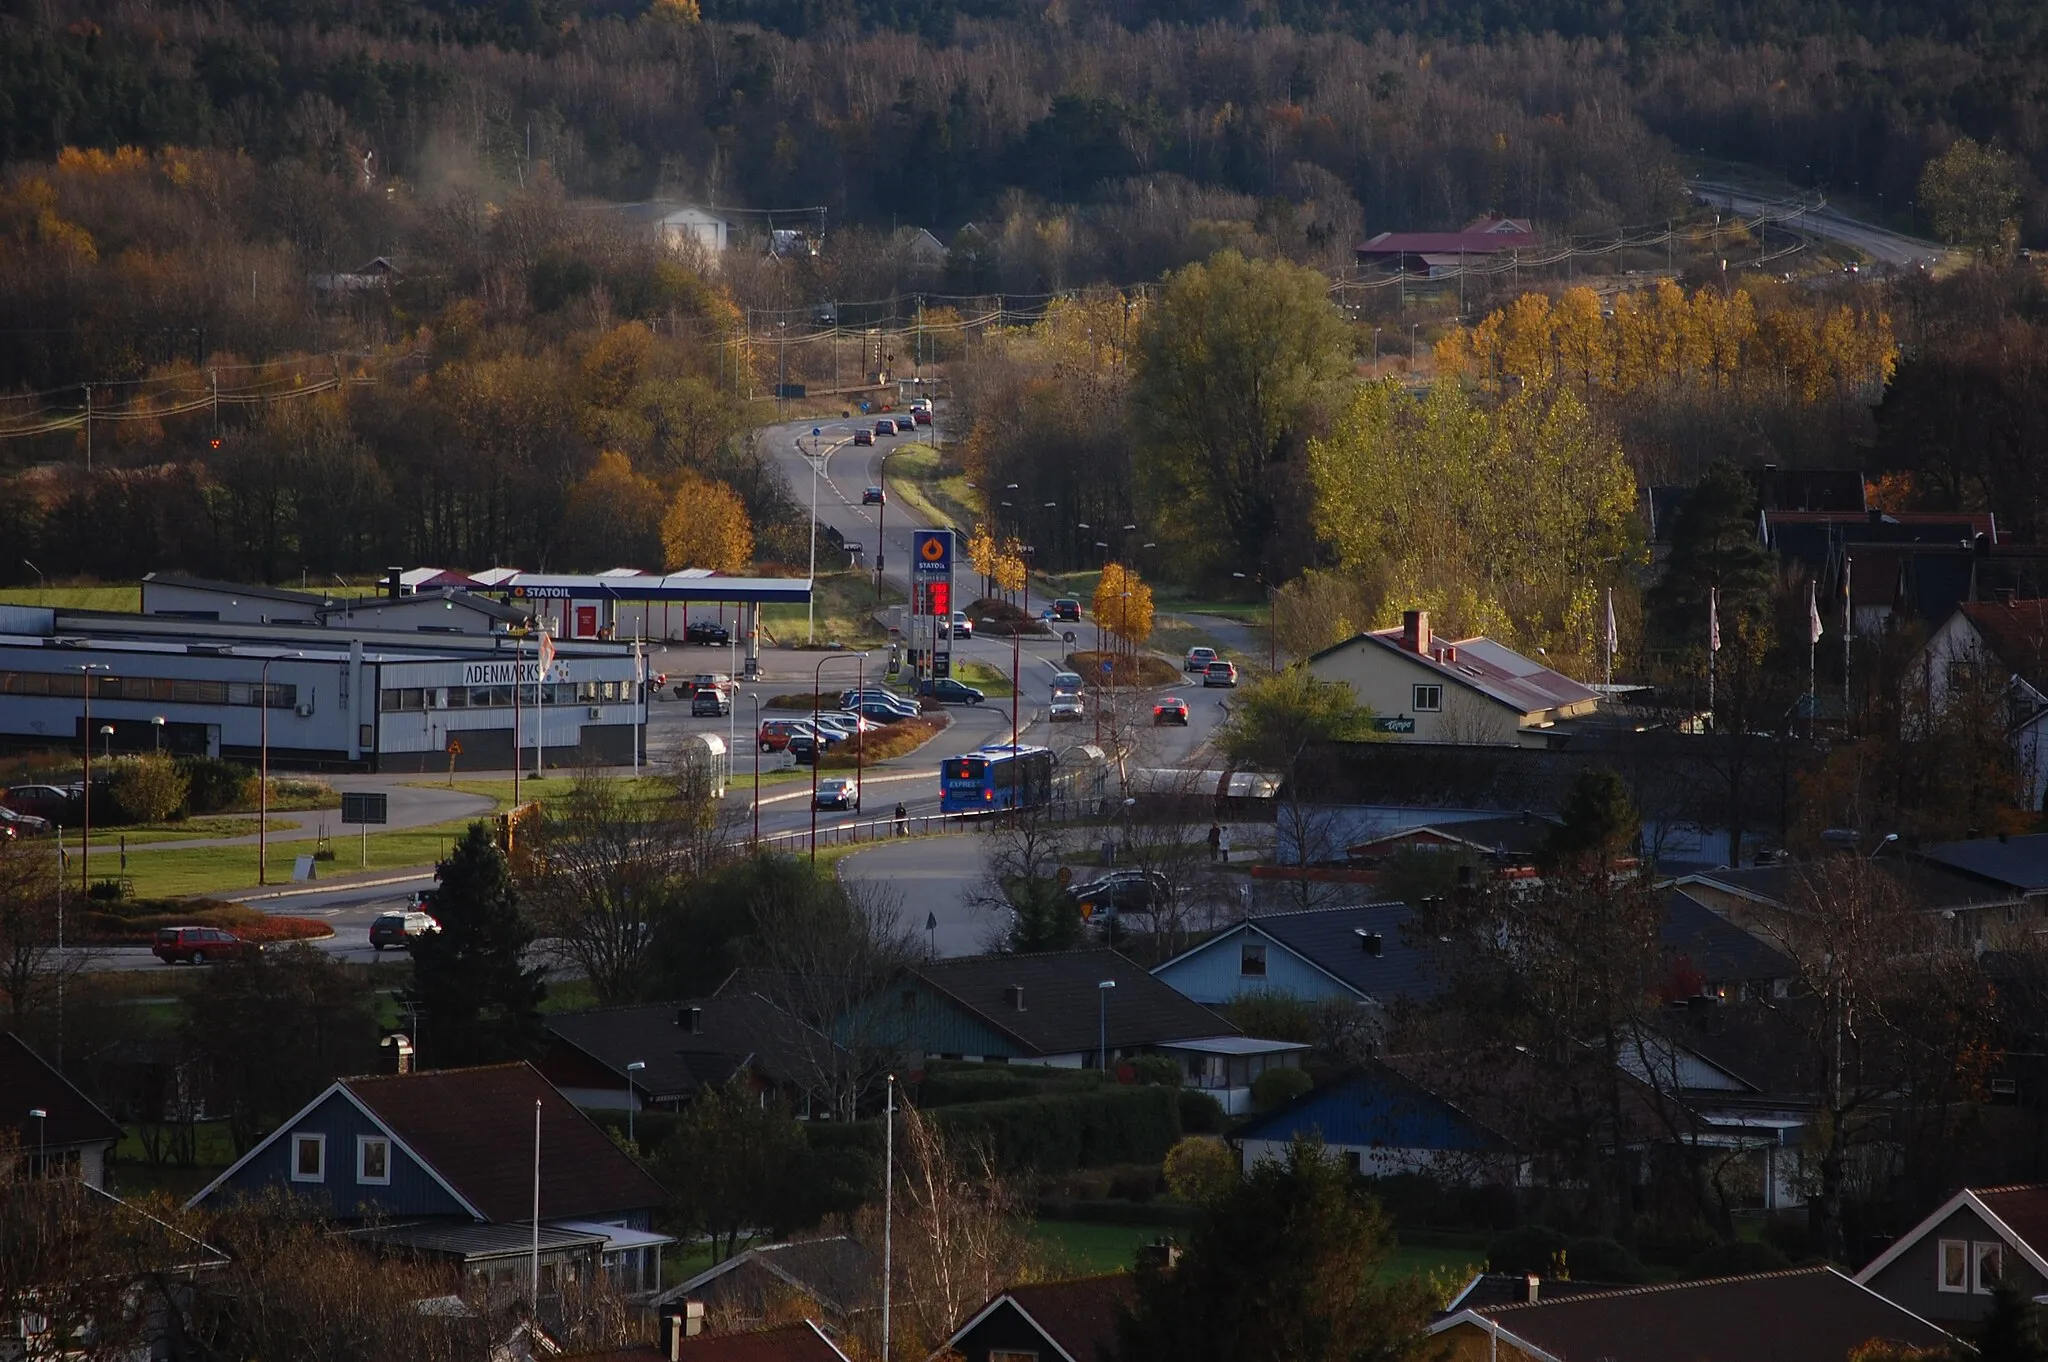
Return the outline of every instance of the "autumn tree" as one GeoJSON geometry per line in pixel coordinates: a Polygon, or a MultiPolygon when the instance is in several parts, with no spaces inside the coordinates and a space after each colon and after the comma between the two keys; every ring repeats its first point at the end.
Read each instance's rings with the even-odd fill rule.
{"type": "Polygon", "coordinates": [[[1179,1358],[1197,1362],[1387,1362],[1423,1356],[1422,1335],[1432,1305],[1421,1282],[1386,1271],[1397,1246],[1393,1223],[1361,1181],[1318,1142],[1303,1138],[1290,1145],[1283,1159],[1261,1159],[1229,1188],[1204,1198],[1177,1264],[1139,1263],[1135,1305],[1119,1324],[1123,1355],[1136,1358],[1179,1358]]]}
{"type": "Polygon", "coordinates": [[[681,481],[661,520],[660,533],[666,567],[671,571],[694,568],[723,572],[744,570],[753,556],[753,529],[743,501],[725,484],[687,475],[681,481]]]}
{"type": "Polygon", "coordinates": [[[1141,437],[1141,470],[1154,520],[1198,572],[1265,568],[1275,553],[1290,449],[1298,449],[1316,409],[1350,360],[1350,340],[1320,274],[1282,261],[1249,261],[1233,250],[1170,274],[1142,327],[1131,399],[1141,437]]]}
{"type": "Polygon", "coordinates": [[[1967,136],[1958,138],[1941,154],[1925,163],[1918,186],[1919,200],[1929,211],[1937,233],[1949,244],[1963,246],[1984,255],[2009,249],[2017,238],[2022,200],[2021,167],[2011,155],[1998,147],[1981,145],[1967,136]]]}
{"type": "Polygon", "coordinates": [[[1092,603],[1094,618],[1117,642],[1123,651],[1133,654],[1150,638],[1153,628],[1154,610],[1152,590],[1134,567],[1113,561],[1106,564],[1099,576],[1092,603]]]}
{"type": "Polygon", "coordinates": [[[664,544],[661,488],[651,479],[636,472],[629,457],[616,451],[605,451],[568,493],[561,534],[562,556],[567,563],[582,567],[629,566],[646,567],[662,561],[664,544]]]}

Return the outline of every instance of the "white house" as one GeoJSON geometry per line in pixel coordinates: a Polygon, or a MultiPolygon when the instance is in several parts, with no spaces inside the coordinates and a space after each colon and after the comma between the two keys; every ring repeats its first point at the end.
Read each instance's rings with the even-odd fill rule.
{"type": "Polygon", "coordinates": [[[1966,693],[1980,698],[2002,692],[2007,729],[2025,789],[2017,792],[2029,808],[2041,809],[2048,798],[2048,600],[2004,598],[1994,601],[1965,601],[1929,638],[1921,654],[1929,711],[1939,712],[1966,693]]]}
{"type": "Polygon", "coordinates": [[[727,250],[733,225],[726,219],[700,208],[686,207],[665,213],[658,221],[658,230],[663,243],[673,250],[679,250],[687,243],[693,243],[707,253],[714,256],[727,250]]]}
{"type": "Polygon", "coordinates": [[[1482,636],[1448,642],[1431,635],[1428,611],[1405,611],[1401,627],[1359,634],[1308,658],[1307,667],[1319,680],[1343,682],[1377,717],[1378,728],[1392,737],[1411,741],[1504,745],[1541,744],[1544,731],[1563,720],[1585,717],[1596,712],[1598,696],[1592,689],[1482,636]]]}

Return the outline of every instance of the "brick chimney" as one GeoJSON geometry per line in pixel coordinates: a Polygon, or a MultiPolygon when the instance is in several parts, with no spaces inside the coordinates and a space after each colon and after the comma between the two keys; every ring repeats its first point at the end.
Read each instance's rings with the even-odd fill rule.
{"type": "Polygon", "coordinates": [[[1401,645],[1405,650],[1422,655],[1427,655],[1431,647],[1431,635],[1428,611],[1424,610],[1410,610],[1404,612],[1403,617],[1401,645]]]}

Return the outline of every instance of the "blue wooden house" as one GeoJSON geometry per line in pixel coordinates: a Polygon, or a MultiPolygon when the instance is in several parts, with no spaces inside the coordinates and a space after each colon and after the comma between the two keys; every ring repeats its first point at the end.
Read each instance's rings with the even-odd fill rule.
{"type": "Polygon", "coordinates": [[[1398,999],[1427,1000],[1441,988],[1423,953],[1406,938],[1413,911],[1402,903],[1383,903],[1263,915],[1246,919],[1153,969],[1153,975],[1190,999],[1209,1006],[1222,1006],[1247,995],[1282,994],[1308,1002],[1343,1001],[1383,1008],[1398,999]]]}
{"type": "Polygon", "coordinates": [[[523,1284],[533,1250],[536,1160],[538,1164],[542,1290],[566,1273],[584,1273],[601,1265],[621,1290],[634,1293],[659,1289],[659,1248],[673,1239],[651,1231],[651,1213],[665,1198],[661,1187],[528,1063],[337,1080],[190,1200],[190,1207],[283,1192],[338,1223],[358,1223],[357,1236],[383,1249],[457,1263],[486,1286],[523,1284]]]}
{"type": "Polygon", "coordinates": [[[1338,1082],[1310,1092],[1240,1128],[1233,1136],[1246,1171],[1262,1159],[1280,1159],[1297,1136],[1313,1135],[1355,1171],[1369,1177],[1418,1172],[1459,1183],[1501,1182],[1515,1185],[1525,1180],[1525,1169],[1506,1138],[1441,1097],[1384,1065],[1368,1064],[1338,1082]]]}

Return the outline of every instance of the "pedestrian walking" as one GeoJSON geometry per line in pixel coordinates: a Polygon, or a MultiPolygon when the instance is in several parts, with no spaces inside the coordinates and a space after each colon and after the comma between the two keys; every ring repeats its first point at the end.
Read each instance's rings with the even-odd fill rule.
{"type": "Polygon", "coordinates": [[[904,804],[899,801],[894,810],[895,834],[900,837],[907,836],[908,830],[907,810],[904,804]]]}
{"type": "Polygon", "coordinates": [[[1218,848],[1222,862],[1229,863],[1231,844],[1231,835],[1229,829],[1223,828],[1219,831],[1218,848]]]}
{"type": "Polygon", "coordinates": [[[1209,853],[1209,858],[1212,863],[1218,861],[1222,835],[1220,826],[1213,822],[1207,833],[1207,841],[1209,853]]]}

